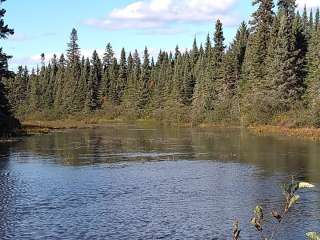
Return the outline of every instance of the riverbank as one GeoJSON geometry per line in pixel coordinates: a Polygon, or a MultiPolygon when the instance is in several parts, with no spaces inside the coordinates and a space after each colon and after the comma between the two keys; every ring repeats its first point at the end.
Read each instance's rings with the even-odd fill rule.
{"type": "Polygon", "coordinates": [[[110,121],[112,120],[101,122],[88,121],[84,120],[67,119],[65,120],[53,120],[47,121],[43,120],[39,121],[30,121],[30,120],[22,122],[22,127],[21,132],[28,134],[44,134],[49,133],[54,131],[72,129],[82,129],[93,128],[110,124],[116,123],[120,123],[120,121],[110,121]]]}
{"type": "Polygon", "coordinates": [[[112,119],[106,118],[102,116],[95,116],[90,117],[86,116],[71,116],[64,119],[58,120],[50,120],[40,119],[42,120],[26,119],[22,120],[22,127],[21,132],[28,134],[44,134],[49,133],[55,131],[73,129],[85,129],[94,128],[111,125],[118,124],[132,124],[151,125],[158,124],[158,122],[154,120],[140,120],[130,121],[118,118],[119,119],[112,119]]]}
{"type": "MultiPolygon", "coordinates": [[[[121,119],[117,119],[113,120],[101,118],[85,118],[81,119],[77,118],[69,118],[64,120],[42,120],[38,121],[32,120],[26,120],[22,122],[22,132],[29,134],[44,134],[49,133],[55,131],[71,129],[80,129],[93,128],[105,126],[115,124],[140,124],[142,125],[159,124],[156,120],[144,120],[128,121],[121,119]]],[[[249,131],[257,135],[263,136],[272,135],[276,135],[292,137],[315,140],[316,141],[320,141],[320,129],[314,128],[293,128],[280,126],[264,125],[258,125],[256,126],[252,126],[246,127],[249,131]]],[[[196,127],[203,128],[240,128],[240,126],[233,125],[219,124],[211,124],[207,123],[205,124],[201,124],[196,127]]],[[[170,124],[171,126],[182,127],[195,127],[192,124],[187,123],[183,124],[170,124]]]]}

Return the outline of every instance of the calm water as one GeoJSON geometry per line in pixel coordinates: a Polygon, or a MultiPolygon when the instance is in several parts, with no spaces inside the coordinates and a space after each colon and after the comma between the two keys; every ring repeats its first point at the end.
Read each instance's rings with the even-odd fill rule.
{"type": "MultiPolygon", "coordinates": [[[[118,126],[87,130],[73,130],[26,138],[21,142],[9,145],[0,144],[0,239],[131,239],[231,239],[230,235],[233,221],[238,218],[241,222],[243,239],[256,239],[254,230],[248,223],[254,206],[259,203],[269,210],[268,206],[278,207],[282,198],[279,184],[292,175],[312,182],[320,186],[320,144],[313,142],[281,137],[257,137],[240,130],[221,130],[173,129],[157,127],[118,126]]],[[[318,188],[302,194],[303,204],[298,204],[276,239],[304,239],[304,233],[308,231],[320,231],[320,192],[318,188]]]]}

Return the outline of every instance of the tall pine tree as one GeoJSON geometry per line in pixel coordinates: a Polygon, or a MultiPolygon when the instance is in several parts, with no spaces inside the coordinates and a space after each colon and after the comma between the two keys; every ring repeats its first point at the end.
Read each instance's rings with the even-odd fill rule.
{"type": "MultiPolygon", "coordinates": [[[[0,48],[0,134],[5,135],[10,134],[15,128],[19,126],[19,122],[12,116],[11,107],[9,106],[9,102],[6,95],[6,91],[3,82],[7,79],[12,76],[12,72],[8,71],[8,60],[10,57],[4,53],[2,48],[0,48]]],[[[6,39],[10,35],[14,34],[14,31],[8,27],[5,23],[3,18],[5,17],[6,10],[2,8],[2,5],[5,0],[0,0],[0,39],[6,39]]]]}

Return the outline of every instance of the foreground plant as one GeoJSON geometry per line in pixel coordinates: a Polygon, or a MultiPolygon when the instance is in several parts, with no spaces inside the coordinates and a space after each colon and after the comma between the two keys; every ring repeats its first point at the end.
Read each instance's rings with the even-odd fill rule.
{"type": "Polygon", "coordinates": [[[307,233],[306,235],[309,239],[310,240],[320,240],[320,233],[312,232],[307,233]]]}
{"type": "MultiPolygon", "coordinates": [[[[272,210],[271,215],[274,220],[277,220],[273,224],[273,229],[272,229],[270,237],[265,237],[264,223],[266,222],[263,209],[260,205],[256,206],[254,210],[254,214],[250,222],[255,228],[257,232],[261,233],[261,239],[266,240],[271,240],[275,238],[280,229],[281,225],[285,220],[290,211],[293,207],[300,199],[300,195],[296,194],[299,190],[308,188],[312,188],[316,187],[312,184],[307,182],[296,181],[292,178],[291,183],[283,185],[282,190],[283,188],[284,202],[283,207],[280,211],[272,210]]],[[[239,222],[235,222],[233,230],[233,240],[239,240],[241,231],[239,227],[239,222]]],[[[320,234],[315,232],[310,232],[305,235],[311,240],[320,240],[320,234]]]]}

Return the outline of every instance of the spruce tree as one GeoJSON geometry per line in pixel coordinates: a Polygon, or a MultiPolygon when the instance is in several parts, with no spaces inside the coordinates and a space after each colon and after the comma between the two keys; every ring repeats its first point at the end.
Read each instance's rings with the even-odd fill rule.
{"type": "Polygon", "coordinates": [[[147,47],[146,47],[144,51],[143,62],[142,66],[141,75],[139,83],[139,90],[138,109],[141,111],[143,111],[149,100],[150,95],[149,88],[149,84],[151,73],[150,64],[149,53],[147,47]]]}
{"type": "Polygon", "coordinates": [[[112,62],[114,57],[114,53],[111,43],[108,43],[106,47],[105,52],[103,58],[103,64],[104,70],[105,70],[112,65],[112,62]]]}
{"type": "Polygon", "coordinates": [[[119,70],[118,80],[117,91],[119,104],[121,103],[124,92],[125,89],[127,84],[128,70],[126,55],[125,49],[123,48],[122,48],[120,57],[119,70]]]}
{"type": "Polygon", "coordinates": [[[208,34],[206,39],[205,48],[205,55],[208,60],[211,56],[212,52],[212,45],[210,37],[210,35],[208,34]]]}
{"type": "Polygon", "coordinates": [[[103,58],[103,74],[102,81],[100,89],[100,93],[103,103],[108,101],[107,100],[109,97],[110,99],[111,89],[111,83],[113,79],[112,78],[112,71],[115,69],[112,69],[115,58],[113,49],[110,42],[109,44],[108,42],[103,58]]]}
{"type": "MultiPolygon", "coordinates": [[[[0,48],[0,133],[1,135],[5,134],[6,135],[11,133],[19,124],[17,120],[13,118],[10,105],[9,107],[9,102],[7,98],[5,89],[3,81],[11,77],[13,73],[8,70],[8,59],[11,57],[4,53],[2,48],[0,48]]],[[[8,27],[5,23],[3,18],[5,17],[6,10],[2,8],[2,5],[5,0],[0,0],[0,39],[6,39],[10,35],[14,34],[14,31],[8,27]]]]}
{"type": "Polygon", "coordinates": [[[138,82],[140,78],[141,66],[140,58],[137,50],[135,50],[134,54],[129,53],[128,60],[127,59],[128,65],[128,78],[127,83],[124,94],[123,99],[124,115],[129,119],[134,119],[138,117],[137,110],[138,93],[137,92],[138,86],[138,82]]]}
{"type": "Polygon", "coordinates": [[[225,48],[224,43],[225,37],[224,39],[222,24],[219,18],[216,22],[214,36],[214,45],[211,51],[212,51],[212,56],[208,59],[209,67],[207,70],[209,79],[208,77],[207,82],[208,80],[207,86],[209,87],[208,91],[209,93],[206,101],[209,105],[207,106],[210,111],[215,109],[217,104],[218,104],[217,99],[218,101],[218,95],[221,90],[223,74],[223,67],[222,67],[225,51],[224,53],[225,48]]]}
{"type": "Polygon", "coordinates": [[[194,92],[195,82],[195,78],[193,72],[192,65],[193,67],[192,61],[194,61],[194,59],[189,57],[185,59],[183,66],[183,76],[182,74],[183,79],[182,86],[181,85],[182,91],[181,90],[182,96],[182,103],[185,105],[190,106],[192,102],[194,92]]]}
{"type": "Polygon", "coordinates": [[[91,61],[91,65],[90,74],[88,81],[86,91],[87,89],[87,93],[85,105],[85,110],[88,112],[93,111],[98,109],[100,105],[99,96],[99,87],[101,82],[102,66],[101,61],[96,50],[93,53],[91,61]]]}
{"type": "Polygon", "coordinates": [[[78,37],[76,29],[72,29],[70,37],[70,41],[68,44],[67,54],[68,60],[66,75],[66,79],[64,87],[63,95],[64,101],[64,108],[67,113],[72,113],[77,112],[83,107],[75,100],[78,88],[79,90],[81,71],[80,56],[80,49],[78,43],[78,37]]]}
{"type": "Polygon", "coordinates": [[[80,49],[78,43],[78,34],[76,29],[74,28],[73,28],[70,35],[70,41],[68,44],[67,54],[68,60],[70,64],[70,65],[74,65],[78,63],[80,60],[80,49]]]}
{"type": "Polygon", "coordinates": [[[265,117],[263,113],[267,111],[264,109],[268,107],[267,99],[268,95],[267,90],[269,84],[267,74],[267,65],[266,65],[273,23],[274,21],[274,14],[273,9],[274,5],[272,0],[255,0],[252,5],[258,5],[257,9],[253,14],[250,23],[251,26],[250,31],[251,33],[248,40],[248,45],[244,62],[241,86],[241,121],[244,123],[248,123],[258,121],[264,121],[265,117]]]}
{"type": "Polygon", "coordinates": [[[308,73],[306,81],[308,87],[306,96],[308,107],[311,113],[311,120],[314,126],[320,127],[320,90],[319,92],[320,86],[320,29],[316,29],[318,30],[313,32],[310,43],[310,48],[307,55],[308,65],[308,73]]]}
{"type": "Polygon", "coordinates": [[[249,31],[245,22],[242,22],[237,32],[234,40],[229,47],[229,48],[224,59],[223,66],[223,90],[221,93],[227,98],[233,97],[239,93],[239,90],[243,64],[248,43],[249,31]]]}
{"type": "Polygon", "coordinates": [[[320,13],[319,6],[316,11],[315,18],[315,24],[314,22],[315,27],[315,31],[319,28],[320,20],[320,13]]]}
{"type": "Polygon", "coordinates": [[[29,75],[28,77],[28,71],[26,67],[19,66],[14,78],[13,76],[12,78],[6,81],[7,96],[10,104],[10,106],[15,115],[19,115],[23,114],[25,105],[24,105],[26,100],[27,94],[27,88],[29,75]]]}
{"type": "Polygon", "coordinates": [[[53,108],[56,113],[61,113],[63,110],[63,100],[64,102],[63,95],[66,78],[66,60],[63,54],[61,54],[61,55],[58,62],[58,67],[55,84],[54,89],[54,99],[53,108]]]}
{"type": "Polygon", "coordinates": [[[286,14],[281,17],[280,27],[278,35],[277,43],[275,47],[275,54],[271,68],[272,69],[270,77],[273,79],[272,82],[275,95],[274,97],[280,111],[285,111],[290,109],[290,106],[300,99],[303,93],[303,83],[301,78],[299,75],[297,59],[297,52],[294,47],[293,42],[292,28],[292,24],[290,24],[290,19],[286,14]]]}
{"type": "Polygon", "coordinates": [[[199,50],[197,45],[197,41],[195,37],[193,44],[193,47],[191,52],[192,64],[192,65],[196,64],[199,58],[199,50]]]}

